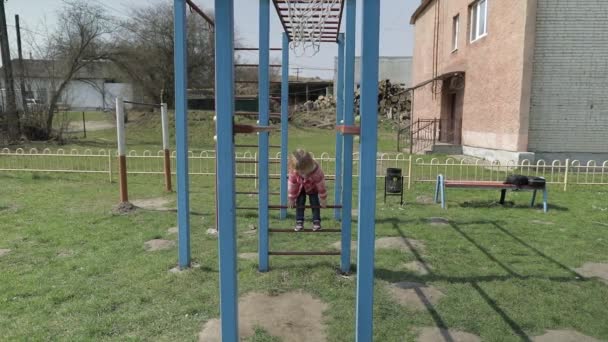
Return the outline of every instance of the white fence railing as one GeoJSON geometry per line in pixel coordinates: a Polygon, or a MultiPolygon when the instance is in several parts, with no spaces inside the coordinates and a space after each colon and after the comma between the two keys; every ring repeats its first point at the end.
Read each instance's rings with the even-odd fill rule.
{"type": "MultiPolygon", "coordinates": [[[[556,161],[548,162],[541,160],[534,162],[525,160],[518,164],[512,163],[503,164],[474,159],[436,158],[421,158],[401,153],[379,153],[377,157],[377,177],[383,177],[387,168],[401,168],[408,188],[415,183],[434,182],[438,174],[444,174],[448,180],[490,180],[499,181],[514,173],[543,177],[551,184],[561,184],[566,191],[568,184],[595,185],[608,185],[608,161],[601,162],[591,161],[585,163],[575,160],[556,161]]],[[[13,172],[99,173],[108,175],[110,181],[117,171],[116,151],[106,150],[57,150],[17,149],[13,151],[5,148],[0,151],[0,171],[13,172]]],[[[127,155],[128,174],[163,174],[163,151],[154,152],[150,151],[137,152],[131,150],[127,155]]],[[[189,152],[189,175],[215,175],[215,151],[189,152]]],[[[236,174],[240,176],[257,176],[257,153],[247,151],[236,153],[236,174]]],[[[328,153],[322,153],[315,157],[329,179],[335,178],[335,158],[328,153]]],[[[280,153],[270,157],[270,176],[280,176],[280,153]]],[[[353,175],[358,177],[359,153],[353,153],[353,175]]],[[[175,170],[175,152],[172,152],[172,170],[175,170]]]]}

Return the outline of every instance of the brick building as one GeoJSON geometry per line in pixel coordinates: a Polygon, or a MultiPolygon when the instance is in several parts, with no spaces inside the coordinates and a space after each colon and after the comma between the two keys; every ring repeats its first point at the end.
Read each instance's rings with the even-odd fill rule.
{"type": "Polygon", "coordinates": [[[411,24],[415,25],[415,49],[413,59],[414,121],[430,122],[431,118],[438,120],[436,140],[461,148],[464,154],[500,161],[517,161],[523,159],[551,159],[608,160],[608,23],[608,1],[570,0],[423,0],[411,19],[411,24]]]}

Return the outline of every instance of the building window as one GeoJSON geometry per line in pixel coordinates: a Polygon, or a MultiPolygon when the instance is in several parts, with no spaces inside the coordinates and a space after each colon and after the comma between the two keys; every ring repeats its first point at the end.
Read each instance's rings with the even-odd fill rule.
{"type": "Polygon", "coordinates": [[[458,49],[458,40],[460,28],[459,19],[459,15],[456,15],[453,19],[453,24],[452,43],[452,50],[455,51],[458,49]]]}
{"type": "Polygon", "coordinates": [[[487,2],[489,0],[479,0],[472,4],[470,8],[470,16],[471,20],[470,25],[470,38],[472,42],[486,35],[487,35],[487,13],[488,15],[487,2]]]}

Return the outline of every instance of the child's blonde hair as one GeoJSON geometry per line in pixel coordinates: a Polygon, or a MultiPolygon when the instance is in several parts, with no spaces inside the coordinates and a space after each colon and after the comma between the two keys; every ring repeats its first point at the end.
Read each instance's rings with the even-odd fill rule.
{"type": "Polygon", "coordinates": [[[316,164],[311,154],[303,149],[297,149],[293,152],[292,152],[289,165],[291,170],[300,172],[304,174],[308,174],[314,171],[316,164]]]}

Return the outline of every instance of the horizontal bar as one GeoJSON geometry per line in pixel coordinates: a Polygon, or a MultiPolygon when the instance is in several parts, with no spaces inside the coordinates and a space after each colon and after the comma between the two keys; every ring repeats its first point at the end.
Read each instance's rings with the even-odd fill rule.
{"type": "Polygon", "coordinates": [[[274,233],[339,233],[342,231],[339,229],[331,229],[311,230],[304,230],[296,231],[293,229],[279,229],[271,228],[270,227],[269,232],[274,233]]]}
{"type": "Polygon", "coordinates": [[[337,255],[337,256],[341,255],[341,252],[337,251],[317,251],[319,252],[311,251],[271,251],[270,250],[269,255],[273,255],[294,256],[332,256],[337,255]]]}
{"type": "MultiPolygon", "coordinates": [[[[234,64],[235,67],[259,67],[259,64],[234,64]]],[[[282,65],[278,64],[269,64],[269,67],[282,67],[282,65]]]]}
{"type": "MultiPolygon", "coordinates": [[[[251,112],[243,111],[239,111],[234,113],[236,114],[234,115],[241,116],[258,116],[259,114],[259,112],[251,112]]],[[[282,113],[271,113],[269,114],[271,118],[274,117],[280,118],[281,114],[282,113]]]]}
{"type": "MultiPolygon", "coordinates": [[[[257,164],[260,162],[256,160],[237,160],[239,159],[235,160],[236,163],[249,164],[257,164]]],[[[272,164],[279,164],[280,162],[280,160],[269,160],[269,163],[272,164]]]]}
{"type": "Polygon", "coordinates": [[[154,107],[161,107],[161,104],[155,104],[139,102],[124,100],[122,101],[125,103],[140,105],[154,107]]]}
{"type": "Polygon", "coordinates": [[[338,125],[337,127],[336,125],[336,130],[340,132],[345,135],[360,135],[360,127],[358,126],[354,126],[338,125]]]}
{"type": "MultiPolygon", "coordinates": [[[[325,9],[318,8],[314,9],[308,9],[315,12],[322,12],[326,11],[339,12],[340,10],[340,8],[331,7],[333,8],[325,9]]],[[[289,11],[289,8],[287,7],[280,7],[279,5],[278,9],[282,12],[289,11]]]]}
{"type": "Polygon", "coordinates": [[[215,25],[214,21],[208,16],[196,5],[190,0],[186,0],[186,2],[192,10],[193,10],[202,17],[203,17],[206,22],[211,26],[214,27],[215,25]]]}
{"type": "MultiPolygon", "coordinates": [[[[243,191],[239,192],[237,190],[236,194],[239,195],[256,195],[260,193],[258,192],[241,192],[243,191]]],[[[269,192],[269,195],[278,195],[281,193],[277,192],[269,192]]]]}
{"type": "MultiPolygon", "coordinates": [[[[234,177],[237,179],[256,179],[260,178],[258,176],[248,175],[238,175],[234,177]]],[[[269,179],[281,179],[280,176],[269,176],[269,179]]]]}
{"type": "MultiPolygon", "coordinates": [[[[238,48],[234,48],[234,50],[247,51],[258,51],[259,49],[260,48],[248,47],[236,47],[238,48]]],[[[271,51],[282,51],[282,48],[272,48],[268,49],[271,51]]]]}
{"type": "MultiPolygon", "coordinates": [[[[341,209],[343,205],[328,205],[324,207],[318,206],[312,206],[306,205],[308,206],[298,206],[293,208],[298,208],[303,209],[301,208],[310,209],[341,209]]],[[[276,205],[269,205],[269,209],[289,209],[289,207],[288,206],[276,205]]]]}
{"type": "MultiPolygon", "coordinates": [[[[248,148],[256,148],[260,147],[258,145],[250,144],[242,144],[238,145],[235,145],[235,147],[248,148]]],[[[279,145],[269,145],[270,148],[281,148],[281,146],[279,145]]]]}
{"type": "MultiPolygon", "coordinates": [[[[257,84],[260,82],[256,80],[236,80],[235,83],[248,84],[257,84]]],[[[283,82],[279,81],[269,81],[269,83],[274,84],[280,84],[283,82]]]]}

